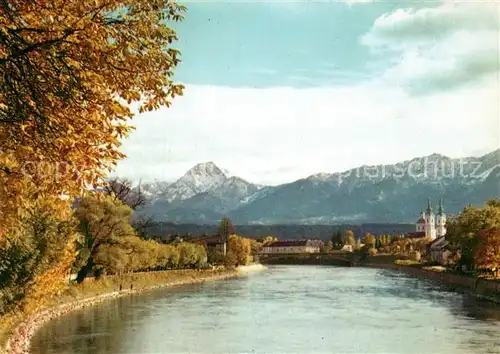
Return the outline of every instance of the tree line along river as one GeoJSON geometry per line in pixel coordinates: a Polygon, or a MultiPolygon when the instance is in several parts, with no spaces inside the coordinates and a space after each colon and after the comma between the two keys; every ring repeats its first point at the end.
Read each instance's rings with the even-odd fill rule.
{"type": "Polygon", "coordinates": [[[138,353],[468,353],[500,353],[500,305],[478,300],[473,297],[449,291],[441,285],[388,270],[313,266],[271,266],[266,271],[234,279],[153,291],[116,299],[74,312],[49,322],[40,329],[32,339],[32,354],[138,353]]]}

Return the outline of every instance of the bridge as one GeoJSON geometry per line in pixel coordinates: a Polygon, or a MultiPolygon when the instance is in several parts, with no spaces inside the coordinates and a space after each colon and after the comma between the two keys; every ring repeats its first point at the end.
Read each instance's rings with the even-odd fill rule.
{"type": "Polygon", "coordinates": [[[327,253],[298,253],[276,254],[263,254],[259,255],[259,259],[260,263],[265,264],[299,265],[326,265],[350,267],[357,265],[359,262],[359,256],[352,253],[339,251],[327,253]]]}

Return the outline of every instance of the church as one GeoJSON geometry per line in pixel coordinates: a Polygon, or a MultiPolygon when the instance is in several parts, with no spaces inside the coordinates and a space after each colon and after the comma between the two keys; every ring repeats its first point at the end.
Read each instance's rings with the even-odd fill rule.
{"type": "Polygon", "coordinates": [[[443,202],[441,199],[438,210],[437,215],[434,214],[432,208],[430,200],[429,199],[427,208],[425,213],[422,211],[419,219],[416,224],[416,232],[409,233],[408,236],[411,238],[420,238],[429,237],[432,241],[446,234],[446,217],[443,206],[443,202]]]}

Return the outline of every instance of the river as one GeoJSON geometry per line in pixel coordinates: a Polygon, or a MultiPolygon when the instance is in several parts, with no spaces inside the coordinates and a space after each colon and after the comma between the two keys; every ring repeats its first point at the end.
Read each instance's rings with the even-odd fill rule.
{"type": "Polygon", "coordinates": [[[500,353],[500,306],[449,291],[434,283],[388,270],[310,266],[271,266],[268,270],[240,278],[170,289],[157,290],[108,301],[93,307],[80,310],[49,322],[36,333],[32,341],[32,354],[161,353],[474,353],[500,353]]]}

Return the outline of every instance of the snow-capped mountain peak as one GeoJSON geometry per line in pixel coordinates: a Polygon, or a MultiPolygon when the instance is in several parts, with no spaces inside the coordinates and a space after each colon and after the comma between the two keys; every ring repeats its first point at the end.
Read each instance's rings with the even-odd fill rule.
{"type": "Polygon", "coordinates": [[[481,157],[451,158],[438,154],[414,158],[389,165],[360,166],[343,172],[314,174],[306,178],[276,186],[259,186],[235,176],[230,176],[212,162],[198,164],[171,185],[157,183],[148,190],[154,202],[146,211],[160,221],[216,223],[225,215],[240,223],[300,223],[321,222],[334,223],[350,221],[355,222],[411,222],[423,204],[431,197],[434,201],[444,198],[448,212],[455,213],[468,204],[480,204],[489,198],[498,195],[500,172],[500,149],[481,157]],[[159,193],[154,193],[155,186],[159,193]]]}
{"type": "Polygon", "coordinates": [[[186,172],[185,175],[196,175],[194,174],[201,175],[224,175],[225,177],[225,174],[214,162],[210,161],[209,162],[199,163],[197,164],[186,172]]]}
{"type": "Polygon", "coordinates": [[[208,162],[204,163],[199,163],[189,170],[180,178],[175,182],[169,186],[166,195],[166,199],[170,202],[173,200],[185,200],[197,194],[206,192],[222,185],[227,179],[227,178],[223,171],[213,162],[208,162]]]}
{"type": "Polygon", "coordinates": [[[185,173],[185,175],[178,180],[190,180],[196,186],[202,189],[206,188],[203,186],[210,186],[214,183],[220,184],[225,181],[227,177],[223,171],[213,162],[208,162],[202,163],[196,165],[185,173]]]}

